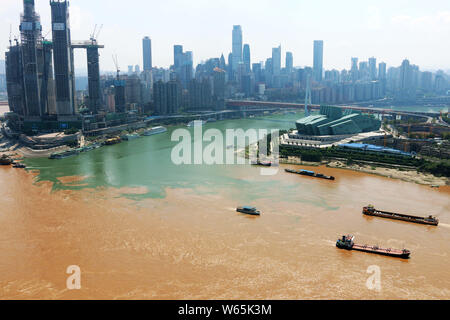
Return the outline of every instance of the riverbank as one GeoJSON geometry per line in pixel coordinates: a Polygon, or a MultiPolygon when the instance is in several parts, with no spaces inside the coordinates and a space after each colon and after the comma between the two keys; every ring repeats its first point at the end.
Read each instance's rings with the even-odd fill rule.
{"type": "Polygon", "coordinates": [[[344,161],[334,160],[318,162],[311,162],[303,161],[298,157],[292,156],[287,158],[282,158],[278,161],[282,164],[301,165],[313,167],[325,166],[330,168],[350,170],[394,179],[398,179],[406,182],[410,182],[422,185],[437,187],[446,186],[450,186],[450,180],[446,177],[437,177],[432,174],[422,173],[409,168],[396,168],[383,166],[379,164],[367,164],[355,162],[349,164],[344,161]]]}
{"type": "Polygon", "coordinates": [[[371,174],[377,175],[394,179],[398,179],[406,182],[410,182],[418,184],[436,187],[446,186],[450,185],[449,178],[445,177],[438,177],[431,174],[421,173],[416,170],[396,169],[373,165],[360,164],[356,163],[348,164],[342,161],[331,161],[326,164],[327,167],[339,169],[344,169],[356,171],[371,174]]]}

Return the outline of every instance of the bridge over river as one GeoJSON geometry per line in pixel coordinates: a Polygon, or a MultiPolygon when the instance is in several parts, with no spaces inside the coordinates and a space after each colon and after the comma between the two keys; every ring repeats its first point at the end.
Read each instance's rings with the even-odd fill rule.
{"type": "MultiPolygon", "coordinates": [[[[251,110],[255,108],[267,108],[290,109],[305,109],[305,104],[293,103],[281,102],[261,101],[238,100],[226,100],[226,107],[229,109],[251,110]]],[[[343,106],[339,105],[339,107],[345,110],[352,110],[364,112],[372,114],[377,114],[399,116],[414,117],[425,118],[425,121],[430,122],[432,118],[440,117],[438,113],[421,112],[417,112],[409,111],[407,112],[389,109],[374,108],[370,107],[350,106],[343,106]]],[[[321,105],[313,104],[309,106],[309,110],[314,110],[318,111],[321,105]]]]}

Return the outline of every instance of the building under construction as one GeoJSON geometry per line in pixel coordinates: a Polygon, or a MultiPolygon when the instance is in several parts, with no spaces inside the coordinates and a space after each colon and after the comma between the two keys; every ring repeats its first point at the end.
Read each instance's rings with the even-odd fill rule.
{"type": "Polygon", "coordinates": [[[69,4],[67,1],[51,0],[52,32],[53,46],[55,66],[56,95],[57,111],[58,115],[66,116],[75,114],[75,92],[74,69],[73,49],[71,47],[71,38],[69,22],[69,13],[68,8],[69,4]]]}
{"type": "MultiPolygon", "coordinates": [[[[90,112],[95,114],[103,109],[101,100],[100,85],[99,48],[105,47],[97,44],[94,33],[88,41],[72,42],[71,38],[69,18],[69,1],[63,0],[50,0],[52,28],[52,41],[48,41],[43,38],[40,16],[35,12],[35,0],[23,0],[24,11],[21,16],[20,31],[20,40],[10,41],[10,45],[6,55],[6,72],[8,99],[11,111],[18,115],[23,122],[33,122],[35,127],[41,127],[35,123],[52,120],[61,122],[78,120],[75,95],[74,55],[73,51],[78,48],[86,50],[88,63],[89,97],[88,107],[90,112]]],[[[68,124],[61,124],[60,129],[66,128],[68,124]]]]}

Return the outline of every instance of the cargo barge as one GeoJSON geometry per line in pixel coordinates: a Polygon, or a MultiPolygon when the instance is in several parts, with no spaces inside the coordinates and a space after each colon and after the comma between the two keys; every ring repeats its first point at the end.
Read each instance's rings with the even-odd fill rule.
{"type": "Polygon", "coordinates": [[[316,173],[312,171],[306,170],[301,170],[297,171],[292,169],[285,169],[286,172],[296,174],[307,176],[324,179],[329,180],[335,180],[335,178],[334,176],[330,176],[324,175],[320,173],[316,173]]]}
{"type": "Polygon", "coordinates": [[[57,159],[57,160],[66,158],[77,155],[81,152],[77,149],[71,149],[73,150],[69,150],[61,152],[52,153],[49,157],[49,159],[57,159]]]}
{"type": "Polygon", "coordinates": [[[256,166],[273,167],[279,166],[276,163],[268,161],[261,161],[257,160],[259,161],[253,161],[252,160],[251,165],[256,166]]]}
{"type": "Polygon", "coordinates": [[[389,249],[380,248],[377,246],[360,245],[354,243],[354,236],[350,235],[344,236],[336,241],[336,245],[339,249],[352,250],[370,253],[400,258],[405,259],[409,259],[411,252],[406,249],[401,250],[388,248],[389,249]]]}
{"type": "Polygon", "coordinates": [[[427,217],[421,217],[396,213],[389,212],[377,210],[371,205],[363,208],[362,213],[365,215],[391,219],[398,220],[415,223],[436,226],[439,224],[439,220],[431,215],[427,217]]]}
{"type": "Polygon", "coordinates": [[[109,145],[114,145],[122,142],[121,138],[119,137],[113,137],[115,138],[111,138],[104,141],[104,145],[111,146],[109,145]]]}

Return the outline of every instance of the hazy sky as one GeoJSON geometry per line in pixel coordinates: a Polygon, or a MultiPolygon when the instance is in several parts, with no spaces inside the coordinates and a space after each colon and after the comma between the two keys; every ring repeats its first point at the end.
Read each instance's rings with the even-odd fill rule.
{"type": "MultiPolygon", "coordinates": [[[[114,70],[112,55],[117,54],[121,69],[126,70],[128,65],[142,65],[142,37],[149,36],[152,40],[153,66],[166,67],[173,63],[173,44],[182,44],[185,49],[194,52],[194,64],[211,57],[219,57],[223,53],[226,58],[231,50],[231,37],[233,24],[242,25],[244,43],[250,43],[252,63],[262,61],[271,55],[271,48],[281,44],[284,64],[285,51],[293,51],[295,66],[312,65],[313,40],[318,39],[324,40],[324,69],[349,68],[352,55],[366,61],[371,55],[391,66],[398,66],[405,57],[423,69],[450,69],[450,0],[445,0],[241,0],[70,0],[72,40],[88,39],[96,24],[104,24],[98,40],[107,47],[101,51],[101,70],[114,70]]],[[[8,44],[10,24],[14,35],[19,35],[18,27],[23,0],[0,0],[0,47],[2,60],[8,44]]],[[[45,35],[50,29],[50,11],[49,0],[35,0],[37,9],[40,13],[45,35]]],[[[76,67],[86,68],[85,54],[81,51],[76,54],[76,67]]]]}

